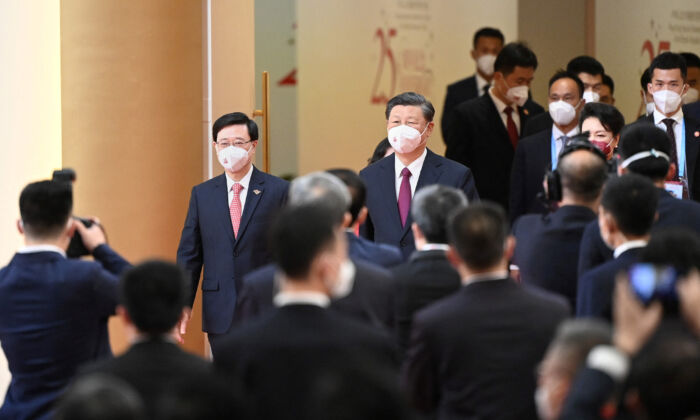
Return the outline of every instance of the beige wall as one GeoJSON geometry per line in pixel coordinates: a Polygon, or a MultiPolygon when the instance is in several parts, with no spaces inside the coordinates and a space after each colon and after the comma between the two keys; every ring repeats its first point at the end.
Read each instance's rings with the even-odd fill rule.
{"type": "MultiPolygon", "coordinates": [[[[60,80],[60,18],[58,2],[28,1],[0,1],[0,99],[0,195],[6,201],[0,208],[0,266],[6,265],[18,247],[22,245],[22,239],[17,231],[15,222],[19,216],[18,199],[21,190],[27,183],[37,180],[50,178],[52,170],[61,167],[61,103],[60,80]]],[[[9,379],[5,357],[0,350],[0,398],[4,398],[9,379]]]]}

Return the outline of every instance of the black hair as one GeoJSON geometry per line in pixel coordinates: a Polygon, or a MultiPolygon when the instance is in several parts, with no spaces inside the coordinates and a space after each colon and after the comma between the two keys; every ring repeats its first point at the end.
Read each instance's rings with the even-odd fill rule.
{"type": "Polygon", "coordinates": [[[567,64],[566,70],[577,75],[581,73],[586,73],[594,76],[597,75],[604,75],[604,68],[600,62],[594,58],[586,55],[582,55],[574,58],[567,64]]]}
{"type": "Polygon", "coordinates": [[[393,107],[398,105],[411,106],[420,106],[424,117],[427,122],[432,122],[435,112],[435,110],[431,102],[422,95],[414,92],[404,92],[390,99],[387,104],[385,110],[385,118],[388,120],[393,107]]]}
{"type": "Polygon", "coordinates": [[[119,284],[119,295],[121,304],[125,307],[130,318],[140,332],[152,335],[159,335],[167,332],[175,326],[181,317],[182,310],[189,301],[190,295],[189,284],[182,269],[176,265],[165,261],[151,260],[138,265],[127,271],[122,277],[119,284]]]}
{"type": "Polygon", "coordinates": [[[650,263],[656,265],[665,265],[674,267],[680,273],[685,274],[693,268],[700,269],[700,239],[694,231],[678,227],[669,227],[667,228],[655,229],[648,244],[642,251],[640,257],[640,262],[650,263]]]}
{"type": "Polygon", "coordinates": [[[448,240],[447,235],[447,219],[452,212],[461,207],[467,205],[467,200],[464,194],[461,190],[451,187],[435,184],[421,189],[417,191],[412,201],[411,210],[412,219],[416,223],[428,242],[433,243],[445,244],[448,240]]]}
{"type": "Polygon", "coordinates": [[[691,67],[700,68],[700,57],[697,55],[693,53],[689,52],[681,52],[680,54],[684,59],[686,63],[686,67],[691,67]]]}
{"type": "Polygon", "coordinates": [[[385,138],[378,143],[374,150],[373,154],[368,160],[368,166],[380,160],[385,157],[387,150],[392,147],[386,136],[385,138]]]}
{"type": "Polygon", "coordinates": [[[55,407],[55,412],[52,418],[56,420],[91,420],[95,419],[114,420],[128,419],[143,420],[147,418],[144,402],[133,386],[119,377],[102,373],[94,373],[77,378],[67,389],[58,401],[55,407]]]}
{"type": "MultiPolygon", "coordinates": [[[[628,158],[640,152],[655,150],[670,156],[671,144],[667,133],[649,122],[640,122],[631,125],[622,131],[621,138],[618,148],[618,152],[623,160],[628,158]]],[[[669,160],[662,157],[650,156],[631,163],[627,166],[627,170],[634,173],[645,176],[654,181],[664,180],[668,172],[670,164],[669,160]]]]}
{"type": "Polygon", "coordinates": [[[494,70],[503,74],[503,76],[508,76],[513,72],[516,66],[520,67],[537,69],[538,63],[537,58],[533,51],[524,43],[520,42],[513,42],[505,45],[503,49],[499,53],[494,64],[494,70]]]}
{"type": "Polygon", "coordinates": [[[612,132],[614,136],[618,136],[625,125],[625,120],[623,115],[617,108],[612,105],[603,103],[596,102],[594,103],[586,103],[579,117],[579,128],[581,128],[584,121],[587,119],[592,117],[598,119],[603,127],[608,131],[612,132]]]}
{"type": "Polygon", "coordinates": [[[351,199],[351,203],[349,211],[352,218],[351,224],[354,224],[361,210],[365,206],[366,198],[366,187],[364,182],[360,176],[355,172],[349,169],[341,168],[337,168],[325,171],[340,179],[347,187],[350,193],[351,199]]]}
{"type": "Polygon", "coordinates": [[[656,56],[652,61],[649,67],[650,76],[650,80],[653,79],[654,69],[666,70],[679,69],[683,80],[684,82],[687,77],[687,68],[685,59],[680,54],[669,52],[665,52],[656,56]]]}
{"type": "Polygon", "coordinates": [[[658,193],[655,186],[648,178],[634,174],[628,174],[610,179],[604,187],[600,205],[612,215],[621,232],[626,235],[642,236],[649,233],[655,219],[658,200],[658,193]]]}
{"type": "Polygon", "coordinates": [[[548,88],[551,89],[552,85],[558,80],[566,78],[573,80],[578,88],[579,93],[578,97],[581,98],[583,94],[584,88],[583,82],[579,78],[576,74],[560,69],[551,77],[549,81],[548,88]]]}
{"type": "Polygon", "coordinates": [[[608,86],[610,90],[611,95],[614,94],[615,86],[613,79],[607,74],[603,74],[602,80],[602,84],[608,86]]]}
{"type": "Polygon", "coordinates": [[[250,119],[247,115],[241,112],[236,112],[232,113],[226,114],[218,118],[214,123],[212,127],[212,137],[213,141],[217,141],[218,132],[222,130],[223,128],[234,125],[246,125],[251,141],[258,140],[258,127],[254,120],[250,119]]]}
{"type": "Polygon", "coordinates": [[[476,48],[479,38],[483,37],[488,38],[496,38],[500,40],[503,45],[505,40],[504,36],[500,30],[495,28],[489,27],[484,27],[475,32],[473,39],[473,47],[476,48]]]}
{"type": "Polygon", "coordinates": [[[560,175],[562,188],[569,192],[576,198],[586,202],[591,202],[597,199],[608,177],[608,173],[606,161],[602,154],[589,149],[579,149],[569,153],[561,153],[559,163],[557,170],[560,175]],[[576,153],[580,150],[585,150],[588,154],[588,158],[574,158],[581,155],[576,153]]]}
{"type": "Polygon", "coordinates": [[[273,223],[269,232],[269,243],[274,261],[287,276],[294,278],[306,276],[309,272],[313,261],[321,251],[332,245],[335,237],[336,220],[323,203],[316,202],[289,206],[280,212],[273,223]]]}
{"type": "Polygon", "coordinates": [[[509,233],[507,220],[504,210],[497,204],[483,201],[455,211],[448,221],[448,241],[455,249],[457,253],[467,266],[474,269],[483,269],[488,268],[498,263],[504,255],[504,245],[509,233]]]}
{"type": "Polygon", "coordinates": [[[644,92],[647,92],[647,88],[649,83],[651,83],[651,72],[649,67],[647,67],[641,75],[640,80],[641,87],[644,92]]]}
{"type": "Polygon", "coordinates": [[[73,200],[71,183],[51,181],[39,181],[27,185],[20,194],[19,203],[20,213],[25,233],[33,238],[49,238],[59,235],[66,226],[72,211],[73,200]]]}

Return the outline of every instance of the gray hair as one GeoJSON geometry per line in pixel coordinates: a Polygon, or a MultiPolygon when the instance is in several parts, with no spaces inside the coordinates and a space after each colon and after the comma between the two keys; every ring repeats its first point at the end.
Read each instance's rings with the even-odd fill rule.
{"type": "Polygon", "coordinates": [[[434,184],[421,189],[414,196],[411,208],[411,216],[429,243],[440,243],[444,244],[448,242],[447,231],[447,221],[450,214],[455,210],[463,207],[467,205],[468,201],[463,191],[452,187],[434,184]]]}
{"type": "Polygon", "coordinates": [[[611,343],[612,337],[612,329],[610,325],[604,321],[592,319],[573,319],[564,321],[560,324],[550,345],[547,354],[549,354],[554,351],[560,352],[563,358],[562,362],[566,364],[572,373],[577,371],[584,363],[590,350],[597,345],[606,345],[611,343]]]}
{"type": "Polygon", "coordinates": [[[426,99],[423,95],[413,92],[404,92],[390,99],[387,104],[385,110],[385,118],[388,120],[393,107],[398,105],[411,106],[420,106],[423,115],[427,122],[433,121],[435,110],[431,102],[426,99]]]}
{"type": "Polygon", "coordinates": [[[351,203],[351,196],[346,185],[337,177],[326,172],[315,172],[296,178],[291,182],[288,198],[288,204],[293,206],[307,204],[321,204],[329,210],[333,212],[335,218],[342,219],[347,211],[348,213],[351,203]]]}

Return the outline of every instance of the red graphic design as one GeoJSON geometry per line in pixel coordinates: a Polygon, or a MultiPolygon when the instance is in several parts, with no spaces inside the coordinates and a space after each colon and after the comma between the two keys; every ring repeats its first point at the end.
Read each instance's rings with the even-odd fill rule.
{"type": "Polygon", "coordinates": [[[374,83],[372,90],[370,102],[373,104],[386,104],[390,98],[394,96],[396,81],[396,76],[397,70],[394,55],[390,45],[390,38],[395,37],[397,32],[394,28],[389,29],[387,34],[385,35],[383,28],[378,28],[375,34],[375,38],[379,38],[380,44],[380,57],[374,83]],[[385,60],[389,60],[390,68],[390,89],[387,94],[383,91],[379,92],[379,86],[383,73],[385,60]]]}
{"type": "Polygon", "coordinates": [[[659,41],[658,49],[655,55],[653,45],[650,40],[646,40],[642,46],[641,53],[647,52],[649,56],[649,62],[651,63],[655,56],[662,53],[666,51],[670,51],[670,41],[659,41]]]}
{"type": "Polygon", "coordinates": [[[277,82],[278,86],[293,86],[297,85],[297,81],[296,76],[297,69],[295,67],[293,70],[277,82]]]}

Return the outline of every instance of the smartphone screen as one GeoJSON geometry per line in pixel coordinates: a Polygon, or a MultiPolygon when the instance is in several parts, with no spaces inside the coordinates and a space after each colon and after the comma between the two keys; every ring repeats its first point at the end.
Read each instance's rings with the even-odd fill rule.
{"type": "Polygon", "coordinates": [[[651,264],[635,264],[629,270],[629,280],[635,292],[641,301],[648,305],[653,300],[659,300],[663,302],[674,302],[678,300],[675,288],[678,275],[676,271],[672,267],[664,266],[658,266],[651,264]]]}

